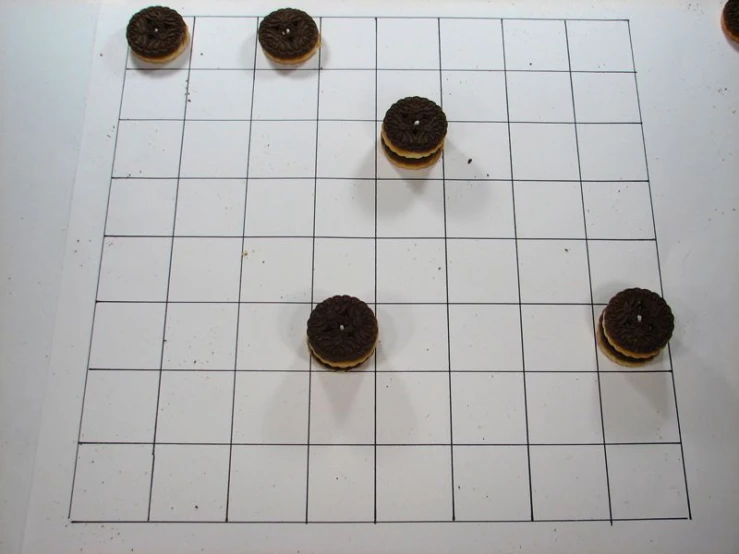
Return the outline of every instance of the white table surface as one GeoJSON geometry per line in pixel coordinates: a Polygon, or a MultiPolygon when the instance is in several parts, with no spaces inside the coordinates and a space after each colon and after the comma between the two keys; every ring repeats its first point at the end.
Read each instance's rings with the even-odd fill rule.
{"type": "MultiPolygon", "coordinates": [[[[739,257],[735,243],[739,232],[739,48],[731,45],[720,31],[719,16],[723,0],[673,2],[652,0],[638,3],[640,9],[653,8],[665,18],[650,44],[635,42],[657,223],[665,287],[688,326],[678,330],[674,348],[682,349],[680,366],[675,368],[687,468],[694,518],[703,520],[706,552],[733,552],[739,550],[739,530],[736,525],[739,502],[739,359],[737,305],[739,301],[739,257]]],[[[0,553],[20,553],[45,387],[70,206],[85,107],[85,101],[99,2],[5,1],[0,2],[0,383],[0,553]]],[[[638,4],[608,1],[600,5],[627,15],[638,4]]],[[[590,3],[573,2],[591,10],[590,3]]]]}

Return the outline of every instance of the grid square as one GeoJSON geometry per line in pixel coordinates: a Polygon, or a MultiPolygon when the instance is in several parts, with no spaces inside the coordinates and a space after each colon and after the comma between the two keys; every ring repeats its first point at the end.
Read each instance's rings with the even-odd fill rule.
{"type": "Polygon", "coordinates": [[[526,377],[530,441],[534,443],[549,444],[562,443],[573,444],[602,442],[603,438],[600,415],[598,376],[592,373],[527,373],[526,377]]]}
{"type": "Polygon", "coordinates": [[[155,179],[151,180],[145,179],[130,180],[126,179],[112,179],[110,197],[105,232],[109,235],[157,235],[166,236],[172,234],[174,215],[176,188],[177,180],[155,179]]]}
{"type": "Polygon", "coordinates": [[[163,372],[161,376],[160,396],[156,438],[156,442],[199,443],[229,443],[231,434],[231,420],[233,389],[233,374],[229,372],[163,372]]]}
{"type": "Polygon", "coordinates": [[[318,179],[316,183],[316,199],[315,232],[317,236],[332,236],[373,237],[375,232],[375,182],[368,180],[318,179]]]}
{"type": "MultiPolygon", "coordinates": [[[[362,120],[375,121],[375,70],[369,70],[329,71],[323,70],[321,74],[320,83],[319,118],[323,120],[333,119],[348,120],[362,120]]],[[[372,61],[374,65],[374,51],[372,61]]]]}
{"type": "Polygon", "coordinates": [[[583,180],[635,180],[647,180],[647,174],[643,140],[641,126],[637,124],[626,124],[612,125],[591,124],[587,125],[578,125],[578,131],[580,151],[580,160],[583,180]]]}
{"type": "Polygon", "coordinates": [[[239,297],[239,266],[242,254],[242,241],[238,238],[175,238],[173,244],[169,293],[169,300],[190,302],[201,301],[215,302],[222,301],[237,301],[239,297]]]}
{"type": "Polygon", "coordinates": [[[514,229],[512,195],[512,188],[510,182],[480,181],[459,181],[457,182],[447,182],[445,187],[446,197],[446,213],[447,233],[448,237],[469,238],[473,237],[486,238],[511,238],[515,236],[514,229]]]}
{"type": "Polygon", "coordinates": [[[252,100],[254,77],[252,72],[229,71],[193,70],[190,73],[188,104],[186,114],[188,119],[229,120],[247,120],[251,118],[252,100]]]}
{"type": "Polygon", "coordinates": [[[360,178],[375,178],[375,168],[373,154],[376,138],[374,133],[376,125],[372,122],[355,122],[321,121],[318,130],[318,139],[317,172],[319,177],[360,178]]]}
{"type": "Polygon", "coordinates": [[[450,396],[448,375],[441,373],[378,373],[376,379],[377,384],[376,439],[378,444],[448,444],[450,440],[450,396]]]}
{"type": "Polygon", "coordinates": [[[309,360],[305,335],[305,326],[310,314],[310,305],[288,304],[263,304],[244,304],[240,306],[241,313],[239,323],[239,338],[237,354],[237,368],[249,370],[308,370],[309,360]]]}
{"type": "Polygon", "coordinates": [[[254,92],[253,119],[278,120],[315,120],[317,116],[318,94],[318,70],[290,71],[279,70],[275,71],[255,71],[254,92]]]}
{"type": "Polygon", "coordinates": [[[514,240],[456,239],[447,242],[448,262],[448,292],[450,302],[518,302],[519,295],[516,261],[516,245],[514,240]]]}
{"type": "Polygon", "coordinates": [[[232,454],[229,510],[228,521],[290,521],[305,522],[307,448],[303,446],[260,446],[234,446],[232,454]]]}
{"type": "Polygon", "coordinates": [[[505,45],[505,57],[507,70],[568,70],[569,66],[565,26],[562,21],[503,20],[503,33],[505,45]]]}
{"type": "Polygon", "coordinates": [[[302,302],[311,300],[312,239],[306,238],[247,238],[244,245],[241,296],[241,301],[275,302],[284,301],[302,302]],[[291,271],[285,271],[285,260],[290,260],[291,271]]]}
{"type": "Polygon", "coordinates": [[[250,179],[248,183],[248,191],[245,228],[247,236],[311,236],[313,231],[313,212],[315,183],[313,179],[250,179]],[[280,214],[279,218],[274,216],[280,214]]]}
{"type": "Polygon", "coordinates": [[[680,445],[609,445],[607,449],[611,490],[611,498],[614,518],[653,518],[688,517],[687,497],[680,445]]]}
{"type": "Polygon", "coordinates": [[[160,363],[164,322],[164,304],[108,303],[97,303],[95,313],[90,358],[90,367],[95,368],[126,369],[159,369],[160,363]]]}
{"type": "Polygon", "coordinates": [[[633,71],[633,66],[630,35],[627,21],[569,21],[566,22],[571,60],[572,71],[633,71]]]}
{"type": "MultiPolygon", "coordinates": [[[[578,160],[574,126],[567,124],[525,124],[517,123],[510,126],[513,167],[513,178],[520,180],[579,180],[578,160]]],[[[580,138],[581,149],[584,139],[580,138]]]]}
{"type": "Polygon", "coordinates": [[[451,455],[449,446],[384,447],[377,446],[377,521],[431,521],[452,520],[452,499],[450,461],[451,455]]]}
{"type": "Polygon", "coordinates": [[[439,32],[437,20],[433,19],[403,19],[383,18],[377,20],[377,67],[381,69],[400,69],[404,70],[419,69],[439,69],[439,32]]]}
{"type": "Polygon", "coordinates": [[[564,72],[512,72],[507,74],[507,81],[510,115],[511,121],[528,122],[560,122],[569,123],[574,122],[572,92],[569,74],[564,72]]]}
{"type": "Polygon", "coordinates": [[[374,373],[367,371],[359,371],[344,373],[329,371],[314,372],[312,381],[310,407],[310,442],[320,444],[374,444],[374,408],[375,404],[374,373]]]}
{"type": "Polygon", "coordinates": [[[414,181],[407,180],[398,182],[384,180],[377,183],[377,235],[381,237],[444,237],[444,210],[443,181],[428,180],[414,181]]]}
{"type": "Polygon", "coordinates": [[[508,129],[506,123],[485,123],[453,122],[448,124],[448,136],[444,150],[444,166],[446,179],[511,179],[511,168],[509,150],[508,129]]]}
{"type": "Polygon", "coordinates": [[[514,183],[517,230],[519,238],[585,238],[585,229],[583,218],[582,194],[579,182],[535,182],[518,181],[514,183]]]}
{"type": "Polygon", "coordinates": [[[192,68],[223,69],[250,69],[254,67],[256,40],[257,22],[256,18],[199,18],[193,42],[192,68]]]}
{"type": "Polygon", "coordinates": [[[420,71],[377,70],[377,117],[381,121],[390,107],[400,99],[411,96],[419,96],[427,98],[441,106],[440,77],[437,71],[420,71]]]}
{"type": "Polygon", "coordinates": [[[374,240],[368,239],[332,239],[315,239],[314,246],[313,281],[314,297],[316,301],[338,294],[346,294],[360,298],[367,302],[374,302],[374,295],[375,283],[374,277],[375,257],[374,240]]]}
{"type": "Polygon", "coordinates": [[[592,239],[654,239],[654,233],[649,186],[646,182],[629,183],[625,182],[607,183],[600,182],[596,183],[583,183],[583,191],[588,237],[592,239]]]}
{"type": "Polygon", "coordinates": [[[447,311],[445,305],[382,305],[377,307],[377,315],[380,327],[380,344],[377,351],[377,369],[381,371],[445,371],[449,369],[447,343],[448,339],[447,328],[447,311]]]}
{"type": "Polygon", "coordinates": [[[150,479],[152,464],[152,452],[151,445],[79,445],[70,518],[79,521],[106,521],[111,520],[134,521],[146,521],[148,509],[150,479]]]}
{"type": "Polygon", "coordinates": [[[122,102],[120,119],[182,119],[184,113],[187,88],[187,71],[165,69],[153,71],[131,69],[127,71],[125,77],[125,87],[122,102]]]}
{"type": "Polygon", "coordinates": [[[442,83],[444,110],[449,120],[454,121],[507,121],[505,74],[501,72],[445,71],[442,75],[442,83]]]}
{"type": "Polygon", "coordinates": [[[151,496],[151,519],[161,521],[225,521],[226,512],[229,453],[229,446],[179,445],[157,445],[151,496]]]}
{"type": "Polygon", "coordinates": [[[256,372],[241,372],[236,374],[233,432],[233,443],[306,443],[308,428],[306,423],[308,415],[309,397],[309,376],[307,372],[285,372],[260,371],[256,372]]]}
{"type": "Polygon", "coordinates": [[[165,336],[163,364],[164,369],[234,369],[237,319],[237,305],[196,303],[197,304],[172,304],[168,306],[165,336]]]}
{"type": "Polygon", "coordinates": [[[310,450],[310,463],[308,520],[313,521],[372,521],[374,517],[374,448],[363,446],[312,446],[310,450]]]}
{"type": "Polygon", "coordinates": [[[637,94],[636,82],[633,74],[605,73],[572,73],[572,83],[578,122],[611,122],[632,123],[641,121],[637,94]]]}
{"type": "Polygon", "coordinates": [[[526,447],[475,447],[455,446],[453,451],[455,476],[455,506],[457,519],[466,521],[517,520],[528,520],[530,516],[530,505],[528,471],[528,457],[526,447]]]}
{"type": "Polygon", "coordinates": [[[588,271],[588,260],[584,241],[549,240],[525,240],[518,243],[521,299],[525,303],[590,303],[591,295],[588,271]]]}
{"type": "Polygon", "coordinates": [[[574,519],[609,519],[608,490],[603,446],[532,446],[530,450],[531,474],[534,514],[535,519],[551,520],[574,519]]]}
{"type": "MultiPolygon", "coordinates": [[[[375,69],[375,59],[376,22],[371,18],[327,18],[322,21],[322,28],[321,63],[322,69],[350,68],[359,69],[375,69]]],[[[322,73],[322,80],[330,72],[322,73]]]]}
{"type": "Polygon", "coordinates": [[[377,241],[377,302],[400,301],[418,303],[446,302],[445,257],[444,240],[431,239],[415,240],[411,239],[387,239],[377,241]]]}
{"type": "Polygon", "coordinates": [[[134,238],[124,237],[112,238],[105,238],[98,290],[98,300],[125,301],[162,301],[166,300],[171,246],[171,238],[134,238]]]}
{"type": "Polygon", "coordinates": [[[452,370],[481,371],[523,371],[519,307],[515,305],[478,305],[474,306],[460,305],[449,305],[450,349],[452,370]]]}
{"type": "Polygon", "coordinates": [[[661,294],[660,277],[656,246],[655,241],[590,241],[590,262],[594,303],[607,303],[611,297],[621,290],[634,286],[645,288],[661,294]]]}
{"type": "Polygon", "coordinates": [[[504,68],[501,28],[501,22],[497,20],[449,19],[440,19],[441,52],[441,64],[444,69],[491,70],[500,70],[504,68]]]}
{"type": "Polygon", "coordinates": [[[177,213],[175,227],[177,235],[242,236],[244,217],[244,207],[246,192],[246,180],[214,180],[188,179],[180,181],[177,205],[177,213]]]}
{"type": "Polygon", "coordinates": [[[246,177],[248,158],[250,130],[250,121],[187,121],[185,128],[181,168],[181,176],[186,177],[215,178],[242,178],[246,177]]]}
{"type": "Polygon", "coordinates": [[[252,126],[252,140],[250,149],[249,172],[250,177],[297,177],[307,178],[315,175],[316,150],[316,122],[279,122],[253,121],[252,126]]]}
{"type": "Polygon", "coordinates": [[[603,413],[606,438],[610,442],[678,442],[680,440],[671,373],[659,373],[615,372],[601,374],[603,413]]]}
{"type": "Polygon", "coordinates": [[[535,371],[595,371],[597,368],[592,319],[592,311],[590,306],[524,305],[522,311],[526,370],[535,371]]]}
{"type": "Polygon", "coordinates": [[[182,121],[120,121],[119,125],[113,172],[113,177],[154,177],[175,178],[178,174],[183,126],[182,121]]]}
{"type": "Polygon", "coordinates": [[[452,396],[454,442],[464,444],[526,444],[527,434],[523,373],[453,373],[451,386],[452,396]]]}
{"type": "Polygon", "coordinates": [[[153,441],[154,425],[158,388],[158,376],[157,372],[139,371],[92,371],[88,373],[84,401],[84,406],[80,436],[80,441],[97,442],[149,442],[153,441]]]}

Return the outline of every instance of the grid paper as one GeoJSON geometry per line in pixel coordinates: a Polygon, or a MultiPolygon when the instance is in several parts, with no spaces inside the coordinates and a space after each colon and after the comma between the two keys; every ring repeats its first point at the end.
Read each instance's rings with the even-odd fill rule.
{"type": "Polygon", "coordinates": [[[627,285],[663,290],[628,21],[407,18],[317,18],[324,42],[319,54],[297,70],[275,69],[264,57],[256,41],[257,17],[187,17],[193,48],[164,69],[126,60],[106,225],[69,517],[75,522],[246,522],[599,521],[690,518],[670,349],[646,369],[626,370],[602,357],[595,346],[594,322],[610,296],[627,285]],[[382,338],[376,355],[358,371],[338,375],[313,365],[304,342],[304,325],[313,304],[338,293],[355,294],[375,306],[382,338]],[[417,172],[394,169],[378,148],[379,124],[391,102],[414,93],[440,102],[450,122],[444,157],[434,168],[417,172]]]}

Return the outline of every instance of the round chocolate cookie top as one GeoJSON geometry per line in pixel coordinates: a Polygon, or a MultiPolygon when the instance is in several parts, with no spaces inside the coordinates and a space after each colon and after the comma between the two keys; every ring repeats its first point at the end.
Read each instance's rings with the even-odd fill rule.
{"type": "Polygon", "coordinates": [[[128,24],[126,32],[126,37],[129,45],[135,53],[145,57],[154,58],[167,56],[175,52],[181,45],[186,35],[187,29],[185,21],[178,12],[169,8],[160,6],[146,8],[133,15],[128,24]]]}
{"type": "Polygon", "coordinates": [[[660,295],[646,289],[632,288],[621,291],[610,300],[603,314],[603,325],[612,343],[625,350],[640,354],[646,354],[657,351],[665,346],[671,337],[674,329],[674,316],[669,306],[660,295]]]}
{"type": "Polygon", "coordinates": [[[408,97],[397,101],[388,110],[383,121],[383,127],[385,134],[392,145],[400,149],[412,152],[425,152],[433,149],[439,145],[446,135],[448,126],[446,117],[442,109],[432,101],[421,97],[408,97]]]}
{"type": "Polygon", "coordinates": [[[733,35],[739,36],[739,0],[728,0],[723,9],[723,20],[727,30],[733,35]]]}
{"type": "Polygon", "coordinates": [[[279,59],[295,59],[306,55],[314,48],[319,38],[319,30],[313,18],[301,10],[290,8],[284,8],[275,11],[266,16],[259,25],[258,38],[261,45],[267,54],[279,59]]]}
{"type": "Polygon", "coordinates": [[[373,349],[377,340],[378,332],[378,325],[375,315],[366,303],[355,297],[344,295],[329,298],[318,304],[311,313],[307,323],[308,340],[314,352],[320,357],[333,362],[348,362],[361,359],[373,349]]]}

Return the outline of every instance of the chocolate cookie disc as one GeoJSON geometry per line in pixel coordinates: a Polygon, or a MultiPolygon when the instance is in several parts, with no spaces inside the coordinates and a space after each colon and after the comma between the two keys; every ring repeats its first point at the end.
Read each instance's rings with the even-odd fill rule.
{"type": "Polygon", "coordinates": [[[734,41],[739,42],[739,0],[728,0],[722,12],[722,25],[727,35],[734,41]]]}
{"type": "Polygon", "coordinates": [[[609,343],[620,353],[633,358],[647,358],[655,356],[667,343],[671,337],[674,329],[674,316],[669,306],[660,295],[646,289],[632,288],[621,291],[610,300],[602,315],[603,331],[609,343]]]}
{"type": "Polygon", "coordinates": [[[265,17],[260,24],[258,32],[258,39],[266,56],[279,63],[290,64],[302,63],[311,57],[318,49],[320,45],[320,36],[318,28],[314,20],[306,13],[300,10],[291,8],[285,8],[274,11],[265,17]]]}
{"type": "Polygon", "coordinates": [[[393,104],[386,113],[382,124],[384,138],[388,147],[399,155],[406,157],[425,157],[436,151],[442,144],[447,132],[448,125],[446,117],[442,109],[434,102],[425,98],[415,96],[402,99],[393,104]]]}
{"type": "Polygon", "coordinates": [[[378,337],[378,324],[374,313],[365,302],[352,296],[338,295],[329,298],[318,304],[312,311],[307,323],[308,343],[312,353],[320,362],[334,369],[350,369],[359,365],[369,358],[375,349],[378,337]]]}
{"type": "Polygon", "coordinates": [[[177,57],[185,50],[189,42],[189,33],[186,23],[179,13],[167,7],[159,6],[152,6],[144,9],[133,15],[128,24],[126,32],[126,37],[132,52],[144,61],[155,63],[164,63],[177,57]]]}

